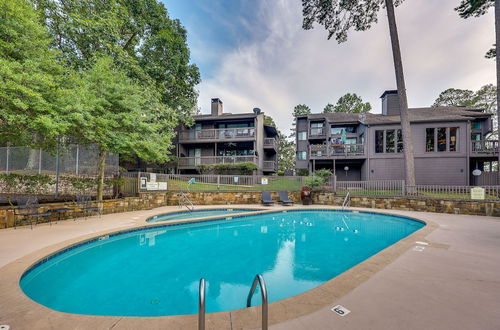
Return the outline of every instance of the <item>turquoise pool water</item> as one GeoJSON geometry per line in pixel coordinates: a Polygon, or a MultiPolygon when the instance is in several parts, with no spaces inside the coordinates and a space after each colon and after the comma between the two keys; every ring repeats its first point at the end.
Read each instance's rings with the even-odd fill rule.
{"type": "MultiPolygon", "coordinates": [[[[244,308],[251,282],[256,274],[263,274],[267,285],[270,302],[297,295],[320,285],[424,226],[424,224],[410,219],[386,215],[333,211],[308,210],[281,212],[185,225],[164,226],[143,230],[138,230],[99,239],[71,249],[50,258],[26,272],[20,282],[22,290],[33,300],[50,308],[63,312],[98,315],[131,316],[155,316],[197,313],[199,278],[204,277],[207,281],[207,294],[206,299],[207,313],[244,308]]],[[[254,298],[254,305],[259,304],[259,293],[254,298]]]]}
{"type": "Polygon", "coordinates": [[[260,209],[244,209],[238,208],[240,209],[230,208],[225,208],[221,209],[198,210],[188,211],[183,211],[171,213],[164,214],[149,218],[147,221],[150,222],[157,222],[175,220],[180,220],[201,217],[205,217],[223,215],[228,215],[240,213],[245,212],[257,211],[260,209]]]}

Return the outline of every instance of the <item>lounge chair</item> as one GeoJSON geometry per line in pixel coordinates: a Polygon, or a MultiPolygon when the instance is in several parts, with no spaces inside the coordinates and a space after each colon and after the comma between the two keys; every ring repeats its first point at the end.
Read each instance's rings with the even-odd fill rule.
{"type": "Polygon", "coordinates": [[[279,191],[279,202],[283,204],[284,205],[293,205],[294,202],[293,201],[289,199],[287,191],[279,191]]]}
{"type": "Polygon", "coordinates": [[[270,192],[262,192],[261,204],[262,203],[264,205],[273,205],[274,203],[274,202],[271,197],[270,192]]]}

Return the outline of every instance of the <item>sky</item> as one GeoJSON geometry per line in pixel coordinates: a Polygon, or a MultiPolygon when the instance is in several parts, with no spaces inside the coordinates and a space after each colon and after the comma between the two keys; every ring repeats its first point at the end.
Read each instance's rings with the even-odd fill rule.
{"type": "MultiPolygon", "coordinates": [[[[198,104],[203,114],[210,112],[210,98],[220,98],[224,105],[224,112],[239,113],[251,112],[256,106],[273,118],[281,131],[288,134],[291,127],[293,107],[298,104],[306,104],[315,112],[321,112],[327,103],[335,104],[339,97],[347,93],[356,93],[371,104],[373,113],[381,113],[380,96],[384,90],[396,88],[394,69],[386,14],[384,10],[379,13],[378,22],[369,31],[349,33],[347,42],[339,44],[334,40],[327,40],[327,33],[322,26],[316,25],[314,30],[302,30],[302,6],[300,0],[162,0],[165,4],[171,17],[179,19],[188,31],[188,42],[191,52],[191,61],[199,66],[202,81],[197,87],[199,94],[198,104]]],[[[494,60],[483,57],[494,42],[495,35],[493,9],[479,18],[461,19],[453,9],[459,4],[459,0],[406,0],[396,10],[409,107],[430,106],[442,90],[452,87],[475,90],[486,84],[496,82],[494,60]]]]}

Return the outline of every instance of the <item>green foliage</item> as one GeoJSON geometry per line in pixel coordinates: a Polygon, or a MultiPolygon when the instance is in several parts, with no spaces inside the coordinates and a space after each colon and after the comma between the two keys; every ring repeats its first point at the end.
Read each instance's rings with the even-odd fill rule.
{"type": "Polygon", "coordinates": [[[24,175],[12,173],[7,174],[0,174],[0,181],[6,188],[7,192],[15,194],[23,193],[28,194],[41,194],[47,192],[51,185],[55,184],[55,180],[51,177],[46,175],[24,175]]]}
{"type": "Polygon", "coordinates": [[[88,190],[93,190],[97,186],[98,182],[97,178],[83,177],[76,177],[66,176],[60,178],[70,183],[73,187],[75,189],[81,193],[85,193],[90,191],[88,190]]]}
{"type": "Polygon", "coordinates": [[[300,105],[296,105],[293,110],[293,116],[296,117],[300,115],[304,115],[311,114],[311,110],[310,107],[304,104],[298,104],[300,105]]]}
{"type": "Polygon", "coordinates": [[[293,140],[288,138],[280,132],[278,134],[278,168],[280,171],[291,170],[295,169],[295,140],[293,140]]]}
{"type": "Polygon", "coordinates": [[[451,88],[442,92],[434,102],[433,106],[462,106],[474,108],[483,109],[486,113],[495,114],[497,105],[497,90],[496,86],[492,84],[488,84],[481,87],[479,90],[475,91],[451,88]]]}
{"type": "MultiPolygon", "coordinates": [[[[495,0],[461,0],[460,5],[454,9],[458,12],[460,17],[466,19],[470,17],[478,17],[486,14],[489,8],[495,6],[495,0]]],[[[487,52],[485,56],[487,58],[496,58],[496,45],[487,52]]]]}
{"type": "Polygon", "coordinates": [[[323,113],[335,112],[352,113],[365,113],[370,111],[372,107],[369,102],[364,103],[361,97],[354,93],[347,93],[339,98],[335,106],[329,104],[324,108],[323,113]]]}
{"type": "MultiPolygon", "coordinates": [[[[308,30],[313,28],[314,22],[323,25],[328,32],[328,40],[333,36],[340,43],[347,41],[347,32],[352,28],[356,31],[364,31],[369,29],[373,23],[377,23],[377,16],[379,9],[383,6],[383,1],[379,0],[349,1],[341,0],[302,0],[303,8],[303,28],[308,30]]],[[[394,5],[398,5],[404,0],[395,0],[394,5]]]]}
{"type": "Polygon", "coordinates": [[[264,115],[264,125],[273,126],[273,127],[277,127],[272,117],[268,116],[269,115],[264,115]]]}
{"type": "Polygon", "coordinates": [[[63,68],[55,61],[58,53],[49,49],[50,38],[40,23],[34,9],[24,0],[0,0],[0,113],[0,143],[27,144],[34,146],[32,136],[36,135],[45,137],[37,140],[37,147],[42,145],[53,146],[66,127],[61,111],[61,97],[67,92],[63,87],[65,78],[63,68]]]}
{"type": "Polygon", "coordinates": [[[307,169],[302,168],[297,170],[297,175],[300,176],[308,176],[309,174],[309,170],[307,169]]]}
{"type": "Polygon", "coordinates": [[[325,183],[332,175],[332,172],[330,170],[326,169],[315,170],[314,174],[324,179],[325,183]]]}
{"type": "Polygon", "coordinates": [[[304,181],[306,187],[314,188],[325,184],[325,179],[322,177],[318,175],[313,173],[306,177],[304,181]]]}
{"type": "Polygon", "coordinates": [[[284,176],[285,172],[284,170],[278,170],[277,173],[278,176],[284,176]]]}
{"type": "Polygon", "coordinates": [[[495,0],[462,0],[459,6],[454,9],[459,13],[460,17],[464,18],[468,18],[473,16],[478,17],[483,15],[487,12],[490,7],[494,6],[495,0]]]}
{"type": "Polygon", "coordinates": [[[225,164],[198,165],[198,171],[201,173],[211,173],[221,175],[239,174],[240,175],[252,175],[254,171],[258,169],[258,167],[255,163],[251,162],[241,162],[237,163],[223,163],[225,164]]]}
{"type": "Polygon", "coordinates": [[[133,156],[137,156],[147,161],[166,161],[166,152],[171,146],[171,140],[175,134],[174,129],[177,122],[175,118],[165,118],[166,107],[160,102],[157,94],[151,86],[141,85],[136,81],[130,78],[122,71],[115,68],[110,57],[104,57],[97,60],[93,67],[80,76],[75,90],[79,92],[73,95],[73,110],[68,116],[74,136],[81,144],[98,144],[101,152],[113,152],[133,156]]]}
{"type": "Polygon", "coordinates": [[[492,48],[486,53],[485,58],[490,59],[495,59],[496,57],[496,43],[495,45],[494,43],[493,48],[492,48]]]}
{"type": "Polygon", "coordinates": [[[443,106],[473,106],[474,102],[474,92],[470,90],[456,89],[454,88],[450,88],[440,93],[432,106],[434,107],[443,106]]]}
{"type": "MultiPolygon", "coordinates": [[[[32,0],[43,17],[42,21],[47,27],[53,38],[52,46],[61,51],[63,60],[69,67],[79,70],[92,68],[96,59],[108,56],[112,59],[114,64],[130,77],[141,81],[141,85],[151,82],[159,93],[160,101],[169,108],[176,110],[176,115],[187,121],[196,107],[197,93],[194,87],[200,82],[200,75],[197,67],[189,62],[190,55],[187,43],[187,32],[178,20],[170,19],[164,4],[156,0],[135,0],[131,1],[113,0],[76,0],[70,1],[48,0],[32,0]]],[[[167,111],[166,116],[171,117],[171,113],[167,111]]]]}
{"type": "Polygon", "coordinates": [[[329,103],[324,107],[323,112],[324,113],[330,113],[334,112],[335,108],[335,106],[333,104],[329,103]]]}

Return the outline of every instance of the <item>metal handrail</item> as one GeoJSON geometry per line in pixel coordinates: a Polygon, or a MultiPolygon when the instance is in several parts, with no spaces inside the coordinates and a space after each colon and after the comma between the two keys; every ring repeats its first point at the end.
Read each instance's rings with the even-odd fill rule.
{"type": "Polygon", "coordinates": [[[268,299],[267,290],[263,276],[259,274],[257,274],[254,279],[253,283],[247,298],[247,308],[252,306],[251,305],[251,300],[256,288],[257,284],[258,283],[259,283],[261,291],[262,303],[262,328],[263,330],[267,330],[268,328],[268,299]]]}
{"type": "Polygon", "coordinates": [[[181,198],[179,201],[179,203],[180,207],[185,206],[191,213],[194,209],[194,206],[192,202],[187,196],[184,192],[181,192],[181,198]],[[189,207],[187,203],[189,203],[191,206],[191,208],[189,207]]]}
{"type": "Polygon", "coordinates": [[[201,330],[205,330],[205,300],[206,282],[204,278],[201,278],[199,282],[199,303],[198,308],[198,329],[201,330]]]}
{"type": "Polygon", "coordinates": [[[348,191],[344,199],[342,206],[342,210],[345,210],[345,208],[350,206],[350,192],[348,191]]]}

